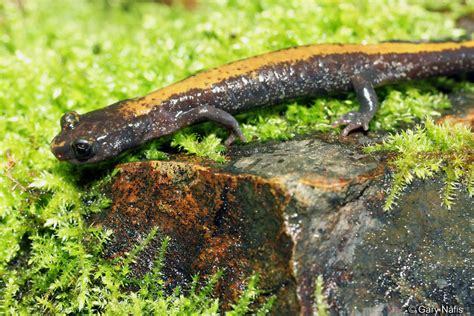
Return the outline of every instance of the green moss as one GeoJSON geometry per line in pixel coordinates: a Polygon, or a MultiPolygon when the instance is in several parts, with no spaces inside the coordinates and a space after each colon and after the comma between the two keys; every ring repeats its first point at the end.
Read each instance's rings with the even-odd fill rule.
{"type": "MultiPolygon", "coordinates": [[[[248,115],[243,115],[238,118],[242,123],[242,128],[247,139],[264,141],[272,139],[287,140],[298,134],[320,131],[325,132],[334,131],[330,124],[343,114],[358,108],[358,102],[354,94],[350,94],[347,99],[341,99],[322,97],[308,104],[292,103],[286,106],[281,106],[274,109],[266,109],[254,112],[248,115]]],[[[412,122],[421,120],[427,116],[440,116],[442,110],[450,108],[451,105],[446,95],[436,91],[435,82],[429,81],[419,81],[414,83],[389,86],[378,89],[378,94],[382,96],[380,108],[370,126],[371,131],[382,130],[390,131],[412,122]]],[[[470,91],[474,85],[468,82],[459,83],[445,78],[446,85],[456,90],[470,91]]]]}
{"type": "Polygon", "coordinates": [[[251,306],[258,297],[263,293],[258,287],[259,278],[256,274],[249,279],[246,290],[239,299],[236,304],[232,305],[232,311],[227,312],[226,315],[231,316],[243,315],[247,315],[251,313],[257,315],[264,315],[268,314],[275,299],[275,296],[272,296],[265,301],[267,302],[261,306],[258,310],[254,310],[251,306]]]}
{"type": "Polygon", "coordinates": [[[416,120],[420,120],[425,117],[440,116],[440,110],[450,108],[450,103],[446,95],[425,91],[411,87],[406,87],[405,89],[397,90],[387,89],[387,94],[381,105],[381,107],[372,123],[372,127],[376,129],[394,130],[404,124],[411,123],[416,120]]]}
{"type": "Polygon", "coordinates": [[[176,147],[183,149],[192,154],[202,157],[208,157],[214,160],[222,163],[225,159],[222,153],[225,149],[224,145],[222,144],[220,139],[213,134],[211,134],[199,141],[197,135],[193,133],[189,134],[186,134],[182,132],[178,132],[172,141],[171,146],[176,147]]]}
{"type": "Polygon", "coordinates": [[[453,125],[447,122],[437,126],[432,119],[427,119],[424,126],[418,126],[413,130],[404,131],[390,136],[381,144],[373,145],[366,148],[366,152],[389,151],[397,155],[390,163],[395,169],[392,186],[385,202],[384,210],[390,210],[396,202],[396,200],[406,187],[416,178],[424,179],[433,178],[437,173],[445,173],[445,188],[442,194],[443,205],[449,209],[452,205],[457,192],[464,186],[472,197],[474,192],[473,174],[474,170],[473,160],[474,136],[468,127],[459,124],[453,125]]]}
{"type": "Polygon", "coordinates": [[[327,297],[324,293],[324,281],[322,275],[318,275],[318,276],[315,281],[314,296],[314,308],[317,312],[317,316],[328,316],[329,314],[329,306],[327,302],[327,297]]]}
{"type": "MultiPolygon", "coordinates": [[[[57,161],[49,151],[49,142],[59,130],[58,121],[63,112],[73,110],[82,113],[100,108],[117,100],[143,95],[150,91],[181,79],[197,71],[256,54],[295,45],[328,42],[375,42],[392,39],[432,39],[461,36],[463,32],[455,27],[455,18],[472,7],[471,0],[447,13],[426,10],[423,3],[417,1],[333,2],[281,1],[271,0],[249,1],[209,1],[194,11],[147,2],[129,3],[124,11],[123,1],[39,1],[25,1],[24,13],[16,7],[16,1],[0,1],[0,144],[0,241],[0,301],[7,312],[27,314],[34,313],[85,313],[103,310],[130,313],[147,309],[149,299],[141,291],[153,291],[151,278],[146,279],[138,292],[129,295],[122,290],[125,272],[110,262],[101,259],[101,252],[111,232],[91,228],[83,217],[101,211],[110,204],[110,200],[100,194],[100,187],[110,181],[111,170],[104,169],[99,179],[93,182],[84,178],[82,170],[57,161]]],[[[324,98],[308,103],[300,102],[238,116],[249,139],[284,139],[313,130],[329,130],[329,123],[337,116],[357,106],[354,95],[342,98],[324,98]]],[[[380,89],[388,112],[377,116],[373,128],[389,128],[393,122],[404,122],[410,118],[445,107],[445,100],[435,88],[436,83],[428,83],[380,89]],[[408,119],[404,113],[405,108],[399,109],[397,104],[405,104],[410,111],[408,119]]],[[[172,143],[184,149],[222,161],[222,149],[215,135],[223,139],[227,132],[208,123],[166,139],[155,142],[125,157],[125,161],[168,158],[161,145],[172,143]]],[[[161,311],[188,304],[197,308],[192,302],[198,298],[180,293],[156,301],[155,309],[161,311]]],[[[450,82],[459,89],[473,87],[466,83],[450,82]]],[[[216,310],[217,302],[208,300],[207,310],[216,310]]],[[[468,181],[473,184],[472,170],[468,181]]],[[[457,178],[456,170],[450,177],[457,178]]]]}
{"type": "MultiPolygon", "coordinates": [[[[79,311],[99,312],[108,315],[152,314],[163,315],[204,314],[208,315],[215,314],[219,311],[218,299],[213,298],[214,289],[222,273],[218,273],[208,280],[205,286],[198,286],[199,278],[195,276],[189,289],[184,293],[181,288],[176,288],[172,294],[167,294],[164,287],[165,283],[160,272],[169,242],[169,238],[163,238],[161,249],[150,272],[138,280],[132,276],[130,267],[141,252],[146,251],[148,245],[157,235],[157,230],[152,230],[137,246],[124,256],[113,260],[101,259],[101,254],[105,243],[113,232],[103,231],[88,228],[86,233],[87,238],[84,243],[66,241],[75,233],[69,231],[61,248],[53,236],[47,239],[37,236],[31,238],[34,243],[29,263],[35,263],[35,268],[27,271],[21,276],[14,270],[10,270],[3,274],[2,295],[2,311],[12,313],[49,313],[53,314],[72,313],[79,311]],[[123,291],[131,285],[138,287],[139,291],[123,291]],[[21,290],[28,282],[29,291],[25,292],[21,290]],[[85,253],[85,248],[89,248],[89,253],[85,253]],[[21,292],[21,302],[17,299],[21,292]],[[92,255],[96,260],[90,260],[92,255]]],[[[241,296],[247,298],[229,311],[235,315],[241,315],[240,310],[253,311],[250,307],[260,293],[257,289],[258,279],[251,277],[241,296]]],[[[268,299],[262,308],[270,309],[272,301],[268,299]]],[[[82,233],[76,230],[76,235],[82,233]]]]}

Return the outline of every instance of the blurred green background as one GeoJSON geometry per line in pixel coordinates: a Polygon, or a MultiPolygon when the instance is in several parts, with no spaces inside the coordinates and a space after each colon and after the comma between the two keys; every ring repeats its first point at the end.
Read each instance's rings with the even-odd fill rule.
{"type": "MultiPolygon", "coordinates": [[[[0,301],[5,311],[28,313],[70,313],[98,311],[123,314],[160,311],[172,314],[185,311],[218,311],[218,302],[205,293],[182,297],[178,294],[169,297],[151,286],[153,279],[140,283],[140,290],[129,294],[122,290],[133,281],[127,270],[127,264],[104,261],[99,254],[110,233],[91,228],[84,218],[105,208],[111,203],[99,190],[110,181],[112,169],[96,170],[94,180],[84,180],[82,170],[57,162],[49,150],[49,142],[59,130],[59,119],[64,112],[72,110],[82,113],[99,108],[119,100],[143,95],[201,70],[235,60],[286,47],[314,43],[370,43],[394,39],[423,40],[460,37],[466,33],[455,25],[458,18],[474,12],[474,1],[389,0],[383,1],[283,1],[271,0],[249,1],[202,1],[189,8],[180,4],[168,5],[152,1],[22,0],[0,0],[0,180],[0,301]]],[[[322,98],[310,104],[293,104],[240,116],[240,121],[249,140],[287,139],[297,133],[313,130],[329,130],[328,124],[335,116],[357,106],[354,95],[343,98],[322,98]]],[[[396,123],[407,122],[449,106],[446,96],[438,91],[440,87],[474,90],[471,83],[438,79],[381,89],[380,93],[385,103],[372,128],[396,128],[396,123]]],[[[210,123],[151,144],[123,158],[128,161],[168,157],[159,150],[170,143],[187,151],[222,161],[224,157],[220,139],[225,133],[210,123]]]]}

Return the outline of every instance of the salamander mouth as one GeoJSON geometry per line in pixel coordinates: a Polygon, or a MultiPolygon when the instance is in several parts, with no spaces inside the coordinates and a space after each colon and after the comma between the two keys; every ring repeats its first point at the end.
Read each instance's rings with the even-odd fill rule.
{"type": "Polygon", "coordinates": [[[62,161],[66,160],[63,155],[57,152],[53,151],[53,153],[58,160],[62,161]]]}

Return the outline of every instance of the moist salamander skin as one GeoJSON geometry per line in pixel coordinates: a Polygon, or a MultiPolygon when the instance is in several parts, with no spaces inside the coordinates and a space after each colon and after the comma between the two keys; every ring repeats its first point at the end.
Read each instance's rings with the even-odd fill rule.
{"type": "Polygon", "coordinates": [[[302,97],[311,97],[354,90],[361,104],[360,111],[347,113],[334,122],[334,126],[345,125],[343,135],[360,128],[366,130],[378,107],[378,102],[374,87],[394,82],[474,71],[474,41],[459,42],[418,43],[398,42],[365,45],[343,44],[325,44],[302,46],[271,52],[221,66],[192,76],[139,98],[124,100],[100,109],[80,115],[75,112],[67,112],[61,119],[61,132],[52,140],[51,149],[58,159],[77,164],[92,163],[110,159],[149,140],[170,134],[184,127],[207,120],[215,121],[231,131],[225,144],[230,145],[236,138],[245,139],[233,114],[302,97]]]}

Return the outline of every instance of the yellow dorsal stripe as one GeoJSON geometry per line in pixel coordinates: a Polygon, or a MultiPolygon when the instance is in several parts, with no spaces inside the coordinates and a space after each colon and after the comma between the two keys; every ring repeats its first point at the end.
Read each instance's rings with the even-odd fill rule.
{"type": "Polygon", "coordinates": [[[357,44],[319,44],[295,47],[271,52],[237,61],[215,68],[206,71],[190,77],[166,87],[152,92],[144,97],[126,104],[122,110],[125,115],[132,115],[134,116],[145,115],[155,106],[175,95],[184,93],[192,89],[207,89],[217,82],[246,73],[250,73],[266,65],[288,62],[295,62],[307,59],[316,55],[323,56],[333,54],[339,54],[362,53],[370,55],[379,54],[404,54],[409,53],[414,54],[424,52],[440,52],[465,48],[474,48],[474,41],[460,42],[426,43],[419,44],[411,43],[388,43],[363,45],[357,44]]]}

